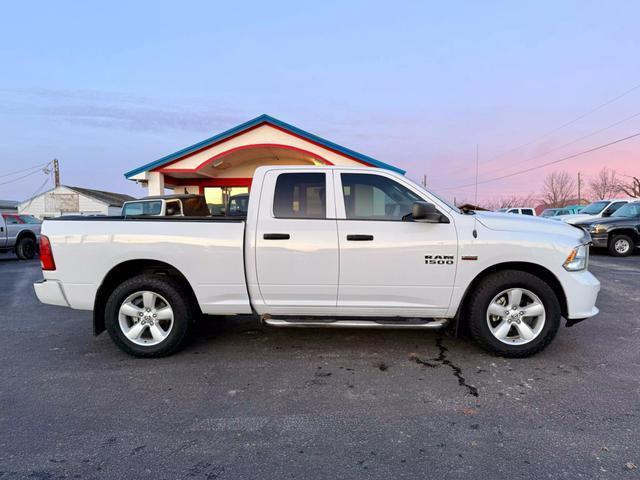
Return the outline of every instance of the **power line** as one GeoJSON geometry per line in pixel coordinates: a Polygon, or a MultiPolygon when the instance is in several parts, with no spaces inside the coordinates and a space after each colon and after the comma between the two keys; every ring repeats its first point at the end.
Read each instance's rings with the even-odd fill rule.
{"type": "Polygon", "coordinates": [[[570,120],[532,140],[507,150],[490,158],[488,162],[494,161],[496,159],[514,151],[538,142],[543,139],[564,128],[577,122],[582,119],[611,104],[627,95],[640,88],[640,83],[611,99],[570,120]]]}
{"type": "MultiPolygon", "coordinates": [[[[599,150],[606,148],[615,144],[623,142],[631,139],[640,136],[640,132],[628,136],[611,142],[594,147],[590,149],[579,152],[575,154],[534,166],[523,170],[478,182],[477,184],[482,184],[511,177],[536,170],[547,166],[565,161],[599,150]]],[[[453,190],[476,185],[476,182],[473,182],[468,184],[462,185],[455,187],[443,188],[449,190],[453,190]]]]}
{"type": "Polygon", "coordinates": [[[0,178],[8,177],[16,174],[35,169],[38,169],[43,168],[50,164],[52,162],[48,162],[46,163],[34,166],[19,170],[4,174],[0,175],[0,178]]]}
{"type": "Polygon", "coordinates": [[[20,177],[15,178],[11,180],[0,183],[0,186],[16,182],[17,181],[25,178],[35,174],[42,173],[42,171],[43,170],[39,169],[24,175],[20,177]]]}
{"type": "MultiPolygon", "coordinates": [[[[511,163],[510,167],[541,158],[555,151],[557,151],[588,138],[619,125],[639,116],[640,116],[640,112],[639,112],[599,129],[566,143],[553,148],[542,154],[519,161],[511,163]]],[[[483,173],[485,175],[497,172],[503,169],[494,169],[483,173]]]]}
{"type": "Polygon", "coordinates": [[[27,210],[29,208],[36,197],[36,196],[40,194],[47,183],[51,178],[53,172],[51,171],[49,172],[48,172],[46,177],[44,181],[35,191],[29,198],[29,203],[21,210],[23,211],[27,210]]]}

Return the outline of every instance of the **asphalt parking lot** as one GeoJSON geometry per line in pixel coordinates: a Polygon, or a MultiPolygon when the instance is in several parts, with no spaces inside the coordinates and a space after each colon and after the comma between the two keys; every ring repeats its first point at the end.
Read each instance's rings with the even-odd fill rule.
{"type": "Polygon", "coordinates": [[[512,478],[639,478],[640,471],[640,254],[624,259],[592,254],[591,269],[601,280],[600,315],[571,328],[563,328],[550,348],[529,360],[507,360],[483,353],[470,341],[428,332],[268,329],[251,320],[204,322],[189,347],[172,357],[154,360],[135,359],[118,351],[106,334],[92,338],[90,313],[49,306],[37,302],[30,284],[41,276],[38,261],[19,262],[9,255],[0,256],[0,479],[117,478],[184,479],[271,478],[377,478],[512,478]]]}

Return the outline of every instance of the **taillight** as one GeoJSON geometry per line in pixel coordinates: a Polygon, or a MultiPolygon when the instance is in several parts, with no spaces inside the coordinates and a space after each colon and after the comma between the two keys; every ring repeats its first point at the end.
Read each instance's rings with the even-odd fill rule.
{"type": "Polygon", "coordinates": [[[49,238],[45,235],[41,235],[39,243],[39,253],[42,270],[55,270],[56,268],[54,259],[49,238]]]}

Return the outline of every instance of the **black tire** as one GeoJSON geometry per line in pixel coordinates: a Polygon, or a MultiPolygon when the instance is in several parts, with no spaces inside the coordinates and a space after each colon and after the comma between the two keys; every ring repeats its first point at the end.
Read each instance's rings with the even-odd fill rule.
{"type": "Polygon", "coordinates": [[[16,253],[19,259],[24,260],[30,260],[34,258],[36,253],[36,243],[34,239],[30,237],[22,237],[18,242],[16,246],[16,253]]]}
{"type": "Polygon", "coordinates": [[[501,356],[513,358],[521,358],[533,355],[543,350],[555,337],[561,323],[561,311],[558,299],[551,287],[545,281],[534,275],[526,272],[515,270],[507,270],[491,274],[484,278],[470,295],[466,310],[469,332],[474,340],[484,349],[501,356]],[[523,345],[510,345],[499,340],[492,334],[487,322],[487,310],[491,301],[499,294],[510,288],[524,288],[535,294],[541,301],[545,309],[545,323],[537,337],[523,345]]]}
{"type": "Polygon", "coordinates": [[[608,248],[609,252],[612,256],[620,257],[624,257],[628,256],[632,254],[634,249],[634,244],[632,240],[628,235],[622,234],[616,234],[618,235],[613,235],[609,242],[608,248]],[[616,250],[616,242],[627,242],[628,248],[624,251],[620,251],[616,250]]]}
{"type": "Polygon", "coordinates": [[[197,309],[193,303],[189,293],[181,283],[168,276],[149,274],[143,274],[124,281],[113,291],[106,302],[105,311],[105,326],[114,343],[123,351],[133,356],[150,358],[167,356],[175,352],[184,344],[197,317],[197,309]],[[173,325],[167,337],[158,344],[150,346],[140,345],[133,342],[126,337],[120,325],[119,318],[120,307],[127,297],[139,291],[149,291],[161,296],[165,299],[173,311],[173,325]]]}

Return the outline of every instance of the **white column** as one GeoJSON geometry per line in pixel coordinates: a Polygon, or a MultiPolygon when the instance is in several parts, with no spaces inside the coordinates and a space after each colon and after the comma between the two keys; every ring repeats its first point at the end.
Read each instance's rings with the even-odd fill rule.
{"type": "Polygon", "coordinates": [[[159,172],[148,172],[148,195],[151,196],[160,195],[164,195],[164,175],[159,172]]]}

